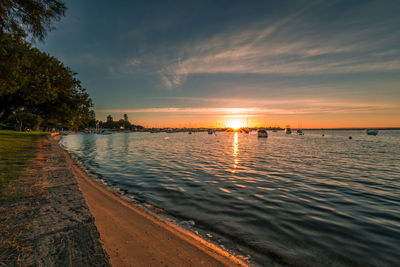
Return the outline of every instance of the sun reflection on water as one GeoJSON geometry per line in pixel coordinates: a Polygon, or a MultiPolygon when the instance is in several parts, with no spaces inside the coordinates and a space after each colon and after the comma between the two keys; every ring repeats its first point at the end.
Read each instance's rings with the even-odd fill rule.
{"type": "Polygon", "coordinates": [[[236,132],[234,133],[233,146],[233,155],[234,161],[232,173],[236,173],[236,170],[238,166],[239,162],[238,156],[239,152],[238,136],[238,132],[236,132]]]}

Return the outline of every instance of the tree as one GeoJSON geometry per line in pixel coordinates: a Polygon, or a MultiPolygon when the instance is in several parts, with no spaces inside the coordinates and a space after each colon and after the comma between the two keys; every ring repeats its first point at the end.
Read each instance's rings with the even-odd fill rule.
{"type": "Polygon", "coordinates": [[[58,89],[57,96],[55,99],[36,106],[35,110],[44,120],[57,122],[59,126],[75,130],[86,128],[90,120],[90,107],[92,107],[92,102],[89,96],[81,86],[80,82],[74,78],[69,81],[70,76],[67,81],[61,80],[58,89]],[[65,81],[65,84],[61,83],[65,81]]]}
{"type": "Polygon", "coordinates": [[[107,122],[106,120],[107,123],[112,122],[113,122],[113,117],[110,115],[107,116],[107,122]]]}
{"type": "Polygon", "coordinates": [[[116,123],[117,128],[121,129],[122,126],[124,129],[125,121],[126,120],[121,119],[117,122],[116,123]]]}
{"type": "Polygon", "coordinates": [[[110,115],[107,116],[106,121],[107,122],[99,121],[99,124],[102,129],[103,128],[116,129],[116,128],[120,129],[122,125],[126,130],[134,130],[141,129],[145,128],[143,126],[131,124],[128,120],[128,118],[127,114],[124,114],[124,119],[121,119],[117,121],[113,121],[113,117],[110,115]]]}
{"type": "Polygon", "coordinates": [[[97,123],[94,110],[90,110],[89,114],[90,120],[88,124],[88,125],[90,128],[94,128],[96,127],[96,123],[97,123]]]}
{"type": "Polygon", "coordinates": [[[55,58],[34,48],[20,37],[2,33],[0,36],[0,122],[4,121],[13,112],[22,108],[40,116],[47,121],[61,124],[68,128],[75,129],[85,127],[90,120],[89,109],[92,105],[91,99],[82,87],[80,81],[75,78],[75,74],[61,62],[55,58]]]}
{"type": "Polygon", "coordinates": [[[46,35],[48,31],[54,29],[53,22],[54,20],[58,20],[65,14],[66,6],[62,1],[56,0],[0,0],[0,33],[9,33],[20,36],[25,37],[29,34],[42,41],[46,35]]]}
{"type": "MultiPolygon", "coordinates": [[[[43,124],[48,125],[66,127],[72,129],[86,128],[91,119],[89,109],[92,105],[91,100],[72,71],[55,58],[32,47],[24,40],[28,36],[43,40],[47,33],[54,28],[53,22],[60,19],[65,14],[66,6],[61,0],[0,0],[0,123],[7,119],[10,115],[29,112],[38,118],[38,124],[43,118],[43,124]]],[[[22,128],[22,122],[17,115],[15,118],[22,128]]]]}
{"type": "Polygon", "coordinates": [[[129,122],[127,114],[122,115],[124,116],[124,121],[123,125],[124,129],[130,129],[131,125],[131,123],[129,122]]]}
{"type": "Polygon", "coordinates": [[[106,128],[113,129],[115,125],[114,120],[113,122],[113,117],[110,115],[108,115],[106,119],[106,123],[102,123],[101,127],[102,126],[103,127],[104,126],[106,128]]]}
{"type": "Polygon", "coordinates": [[[15,112],[5,121],[6,125],[12,126],[12,129],[15,129],[21,131],[26,129],[35,130],[37,129],[39,122],[40,119],[38,115],[25,110],[19,110],[15,112]]]}

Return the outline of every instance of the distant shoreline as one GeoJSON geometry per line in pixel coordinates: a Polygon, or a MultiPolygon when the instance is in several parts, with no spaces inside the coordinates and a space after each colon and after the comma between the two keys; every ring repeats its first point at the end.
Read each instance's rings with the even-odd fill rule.
{"type": "Polygon", "coordinates": [[[365,127],[363,128],[291,128],[294,129],[311,130],[328,130],[339,131],[354,130],[358,130],[362,131],[366,129],[386,130],[400,130],[400,127],[365,127]]]}
{"type": "MultiPolygon", "coordinates": [[[[185,128],[164,127],[160,128],[144,128],[140,130],[130,131],[132,130],[108,129],[102,129],[111,133],[120,133],[143,132],[147,132],[156,133],[163,132],[167,133],[186,132],[206,132],[210,130],[221,132],[228,131],[226,132],[239,131],[246,129],[251,131],[255,131],[260,129],[264,129],[270,131],[283,131],[285,128],[275,127],[243,127],[238,129],[226,128],[212,128],[214,127],[206,128],[201,127],[199,128],[185,128]]],[[[310,128],[292,127],[288,127],[294,130],[299,130],[299,129],[307,131],[322,131],[320,130],[329,131],[365,131],[366,129],[371,130],[383,130],[381,131],[390,130],[400,130],[400,127],[375,127],[353,128],[310,128]]],[[[88,131],[83,131],[63,133],[61,134],[64,135],[87,133],[96,134],[96,132],[87,130],[88,131]]]]}

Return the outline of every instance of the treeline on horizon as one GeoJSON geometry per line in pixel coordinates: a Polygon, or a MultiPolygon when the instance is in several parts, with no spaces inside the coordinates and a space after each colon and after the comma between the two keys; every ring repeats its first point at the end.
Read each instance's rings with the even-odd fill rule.
{"type": "Polygon", "coordinates": [[[56,58],[35,48],[27,39],[43,42],[48,31],[54,29],[54,21],[58,21],[66,12],[66,5],[62,1],[56,0],[0,0],[0,128],[5,128],[19,130],[34,129],[52,129],[52,128],[77,130],[87,128],[93,119],[94,113],[91,109],[93,105],[92,101],[73,71],[56,58]]]}
{"type": "Polygon", "coordinates": [[[144,129],[144,127],[140,125],[137,125],[131,124],[128,118],[127,114],[123,114],[123,119],[117,120],[119,121],[114,121],[112,116],[108,115],[105,122],[101,121],[95,121],[95,125],[93,127],[93,119],[91,122],[90,127],[94,128],[94,127],[98,126],[98,128],[113,129],[121,129],[134,131],[137,130],[144,129]]]}

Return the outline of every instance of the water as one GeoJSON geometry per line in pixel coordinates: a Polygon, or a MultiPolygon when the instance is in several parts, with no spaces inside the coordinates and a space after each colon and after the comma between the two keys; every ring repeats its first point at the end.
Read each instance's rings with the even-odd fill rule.
{"type": "Polygon", "coordinates": [[[281,132],[269,132],[269,139],[258,139],[255,132],[249,134],[235,133],[219,133],[212,135],[197,133],[190,135],[186,133],[118,133],[110,135],[73,135],[62,138],[62,144],[82,161],[89,170],[100,175],[107,181],[125,189],[138,199],[162,209],[171,216],[192,226],[192,230],[212,241],[245,257],[250,256],[250,263],[261,266],[297,265],[302,266],[398,266],[400,257],[400,131],[380,131],[379,136],[368,136],[360,131],[325,131],[324,138],[319,131],[306,131],[304,136],[286,135],[281,132]]]}

